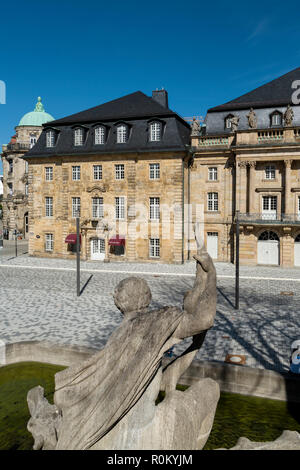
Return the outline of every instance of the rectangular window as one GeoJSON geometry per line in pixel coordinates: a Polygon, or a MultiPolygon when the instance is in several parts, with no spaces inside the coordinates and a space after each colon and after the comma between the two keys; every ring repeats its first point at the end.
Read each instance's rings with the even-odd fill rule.
{"type": "Polygon", "coordinates": [[[150,220],[159,220],[160,218],[160,198],[158,197],[150,197],[150,220]]]}
{"type": "Polygon", "coordinates": [[[101,197],[96,197],[92,199],[92,217],[95,218],[102,218],[104,214],[103,207],[103,198],[101,197]]]}
{"type": "Polygon", "coordinates": [[[72,179],[73,181],[80,180],[80,166],[72,166],[72,179]]]}
{"type": "Polygon", "coordinates": [[[104,127],[100,126],[96,128],[95,129],[95,144],[97,145],[104,144],[105,142],[105,132],[104,127]]]}
{"type": "Polygon", "coordinates": [[[208,193],[208,205],[207,207],[208,211],[218,211],[218,193],[212,192],[213,193],[208,193]]]}
{"type": "Polygon", "coordinates": [[[46,217],[52,217],[53,215],[53,197],[46,197],[45,200],[45,213],[46,217]]]}
{"type": "Polygon", "coordinates": [[[149,177],[151,180],[155,179],[159,179],[160,177],[160,164],[158,163],[151,163],[153,164],[149,164],[149,177]]]}
{"type": "Polygon", "coordinates": [[[75,129],[74,134],[74,145],[77,146],[82,146],[83,144],[83,129],[77,128],[79,129],[75,129]]]}
{"type": "Polygon", "coordinates": [[[28,161],[25,161],[25,173],[28,174],[28,170],[29,166],[28,165],[28,161]]]}
{"type": "Polygon", "coordinates": [[[13,194],[13,184],[12,183],[8,183],[8,192],[11,197],[13,194]]]}
{"type": "Polygon", "coordinates": [[[149,243],[149,257],[152,258],[159,258],[160,256],[160,239],[152,238],[150,238],[149,243]]]}
{"type": "Polygon", "coordinates": [[[125,175],[124,164],[118,164],[116,165],[115,166],[115,176],[117,180],[124,179],[125,175]]]}
{"type": "Polygon", "coordinates": [[[80,216],[80,197],[72,197],[72,216],[73,218],[79,216],[80,216]]]}
{"type": "Polygon", "coordinates": [[[263,210],[266,211],[276,211],[277,209],[277,196],[263,196],[263,210]]]}
{"type": "Polygon", "coordinates": [[[51,148],[49,147],[54,147],[55,143],[55,132],[52,130],[48,131],[47,130],[46,137],[46,147],[51,148]]]}
{"type": "Polygon", "coordinates": [[[93,168],[94,180],[101,180],[102,178],[102,165],[94,165],[93,168]]]}
{"type": "Polygon", "coordinates": [[[218,175],[218,171],[217,167],[209,167],[208,170],[208,177],[209,181],[217,181],[218,175]]]}
{"type": "Polygon", "coordinates": [[[48,181],[52,181],[53,179],[53,167],[46,167],[45,170],[45,180],[48,181]]]}
{"type": "Polygon", "coordinates": [[[265,167],[265,178],[268,179],[275,179],[275,166],[271,165],[269,165],[265,167]]]}
{"type": "Polygon", "coordinates": [[[127,137],[128,135],[127,130],[127,126],[125,125],[119,125],[117,128],[117,143],[126,143],[127,141],[127,137]]]}
{"type": "Polygon", "coordinates": [[[115,200],[115,209],[116,219],[120,220],[124,220],[125,218],[125,197],[116,197],[115,200]]]}
{"type": "Polygon", "coordinates": [[[160,141],[161,139],[161,124],[158,122],[153,122],[155,123],[151,123],[150,128],[150,141],[160,141]]]}
{"type": "Polygon", "coordinates": [[[9,173],[11,173],[13,172],[13,160],[10,160],[8,161],[9,165],[9,171],[8,169],[9,173]]]}
{"type": "Polygon", "coordinates": [[[53,234],[46,234],[45,237],[45,251],[52,252],[54,248],[54,239],[53,234]]]}
{"type": "Polygon", "coordinates": [[[26,183],[25,186],[25,195],[28,196],[28,183],[26,183]]]}

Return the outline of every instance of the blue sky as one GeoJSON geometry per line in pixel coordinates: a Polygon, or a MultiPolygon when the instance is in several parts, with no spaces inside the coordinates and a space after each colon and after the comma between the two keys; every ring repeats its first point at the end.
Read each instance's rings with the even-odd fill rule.
{"type": "Polygon", "coordinates": [[[169,92],[169,106],[182,116],[205,115],[207,108],[230,100],[299,66],[300,62],[300,33],[298,11],[296,3],[277,1],[200,1],[188,2],[181,0],[150,2],[130,0],[99,1],[55,0],[44,2],[35,0],[21,1],[1,3],[1,18],[0,79],[6,83],[6,104],[0,104],[0,145],[8,142],[23,114],[34,109],[37,96],[41,96],[47,112],[58,118],[85,109],[138,90],[150,95],[153,89],[164,87],[169,92]]]}

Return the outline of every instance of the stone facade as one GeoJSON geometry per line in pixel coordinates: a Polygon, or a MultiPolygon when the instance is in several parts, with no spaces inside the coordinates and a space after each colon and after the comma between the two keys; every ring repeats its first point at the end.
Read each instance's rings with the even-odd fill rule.
{"type": "Polygon", "coordinates": [[[80,198],[80,222],[82,241],[81,249],[82,259],[93,259],[92,247],[94,240],[101,239],[105,245],[105,259],[119,261],[161,261],[173,263],[181,263],[187,255],[186,248],[183,253],[182,229],[183,185],[187,186],[187,164],[182,163],[186,160],[186,154],[182,152],[177,154],[173,152],[164,154],[133,154],[106,156],[82,156],[45,159],[29,159],[29,224],[30,228],[29,253],[34,256],[57,256],[65,258],[76,256],[73,247],[65,241],[68,235],[76,232],[76,220],[72,213],[72,198],[80,198]],[[159,198],[160,220],[150,220],[150,198],[159,198]],[[124,220],[117,220],[115,216],[117,197],[125,197],[124,220]],[[93,217],[93,198],[103,198],[103,218],[93,217]],[[109,244],[109,240],[118,236],[125,238],[124,252],[114,251],[113,246],[109,244]],[[154,257],[150,251],[150,239],[159,240],[159,255],[154,257]],[[150,167],[152,163],[159,164],[160,178],[150,179],[150,167]],[[53,216],[46,216],[46,198],[53,198],[53,216]],[[102,166],[102,180],[94,180],[94,168],[97,164],[102,166]],[[116,180],[116,165],[124,165],[124,179],[116,180]],[[80,167],[80,180],[73,180],[72,169],[73,166],[80,167]],[[52,235],[53,245],[51,250],[45,249],[47,235],[52,235]],[[53,181],[46,181],[46,168],[52,168],[53,181]],[[107,222],[110,230],[106,232],[100,227],[107,222]]]}
{"type": "Polygon", "coordinates": [[[197,169],[192,174],[192,195],[207,203],[209,191],[218,193],[218,211],[204,211],[204,230],[206,238],[208,232],[218,233],[218,261],[234,261],[235,212],[239,210],[240,230],[240,263],[245,264],[279,264],[285,267],[299,265],[297,250],[299,241],[297,237],[300,233],[300,128],[295,126],[291,128],[282,128],[275,131],[271,129],[260,131],[256,129],[241,130],[229,135],[208,135],[192,138],[192,146],[194,150],[194,165],[197,169]],[[210,167],[217,167],[217,181],[208,181],[207,176],[210,167]],[[272,232],[269,247],[261,242],[267,242],[266,232],[272,232]],[[203,190],[199,193],[195,193],[198,186],[203,190]],[[268,259],[268,248],[274,251],[273,256],[270,250],[268,259]]]}
{"type": "Polygon", "coordinates": [[[28,127],[24,128],[16,126],[16,135],[12,138],[10,143],[2,146],[3,180],[3,229],[7,238],[12,239],[14,230],[17,230],[20,235],[24,238],[28,238],[28,167],[26,163],[22,158],[25,152],[29,150],[31,145],[30,139],[37,139],[41,131],[41,127],[28,127]]]}
{"type": "Polygon", "coordinates": [[[16,230],[21,237],[28,239],[28,194],[29,190],[28,173],[28,163],[23,160],[24,154],[35,145],[42,131],[42,123],[49,119],[53,119],[51,115],[45,113],[41,102],[41,98],[38,98],[38,102],[34,111],[26,114],[20,121],[19,125],[15,127],[16,134],[11,138],[10,143],[2,146],[3,179],[3,232],[6,238],[12,239],[16,230]]]}

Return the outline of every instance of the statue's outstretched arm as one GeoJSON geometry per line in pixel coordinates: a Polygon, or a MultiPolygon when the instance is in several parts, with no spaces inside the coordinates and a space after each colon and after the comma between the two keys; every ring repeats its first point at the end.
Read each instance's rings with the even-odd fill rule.
{"type": "Polygon", "coordinates": [[[216,302],[217,298],[216,287],[216,273],[214,265],[211,258],[204,248],[198,250],[198,253],[194,257],[197,262],[196,271],[196,279],[193,288],[185,294],[183,305],[184,311],[183,318],[174,334],[174,336],[181,339],[196,335],[212,327],[216,312],[216,302]]]}
{"type": "Polygon", "coordinates": [[[174,337],[180,340],[192,336],[193,340],[192,344],[185,352],[166,367],[163,374],[162,387],[166,392],[175,389],[177,383],[180,377],[189,366],[202,345],[207,331],[213,325],[216,312],[216,273],[214,265],[211,258],[208,254],[203,246],[198,249],[198,253],[194,257],[197,262],[196,273],[196,279],[193,288],[185,294],[183,306],[184,310],[182,319],[178,327],[174,333],[174,337]]]}

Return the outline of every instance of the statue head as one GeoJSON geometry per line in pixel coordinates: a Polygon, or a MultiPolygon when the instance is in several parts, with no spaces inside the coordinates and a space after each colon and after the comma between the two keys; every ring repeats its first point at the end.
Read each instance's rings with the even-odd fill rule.
{"type": "Polygon", "coordinates": [[[150,304],[152,297],[150,289],[147,283],[144,279],[136,277],[130,277],[121,281],[117,286],[114,293],[114,301],[116,306],[125,316],[135,312],[144,312],[150,304]]]}

